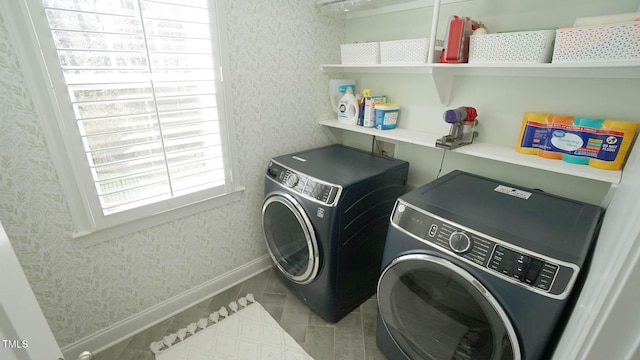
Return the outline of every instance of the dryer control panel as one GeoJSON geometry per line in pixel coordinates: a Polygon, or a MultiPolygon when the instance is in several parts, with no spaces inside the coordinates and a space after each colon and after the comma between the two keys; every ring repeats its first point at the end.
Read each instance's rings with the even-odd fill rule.
{"type": "Polygon", "coordinates": [[[514,250],[502,245],[495,245],[488,267],[488,268],[526,284],[550,292],[552,284],[558,273],[559,266],[553,263],[545,261],[530,255],[514,250]]]}
{"type": "Polygon", "coordinates": [[[536,292],[559,298],[565,297],[571,289],[579,268],[573,264],[567,263],[514,246],[504,239],[497,239],[444,219],[412,205],[399,200],[392,215],[392,225],[417,239],[479,268],[536,292]]]}
{"type": "Polygon", "coordinates": [[[294,171],[272,161],[269,165],[266,176],[271,179],[295,192],[308,198],[326,205],[335,205],[338,196],[341,188],[338,186],[319,181],[304,174],[294,171]]]}

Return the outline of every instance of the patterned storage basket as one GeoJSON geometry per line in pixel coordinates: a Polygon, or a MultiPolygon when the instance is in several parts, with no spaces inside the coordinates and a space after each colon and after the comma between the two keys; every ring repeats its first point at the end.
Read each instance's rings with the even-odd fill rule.
{"type": "Polygon", "coordinates": [[[640,61],[640,22],[612,24],[559,29],[557,32],[552,62],[558,63],[610,62],[615,61],[640,61]]]}
{"type": "Polygon", "coordinates": [[[340,44],[341,52],[341,64],[376,64],[380,63],[380,46],[378,42],[371,42],[367,43],[340,44]]]}
{"type": "Polygon", "coordinates": [[[388,41],[380,42],[380,59],[382,64],[397,63],[426,63],[429,44],[429,38],[419,38],[416,39],[388,41]]]}
{"type": "Polygon", "coordinates": [[[555,30],[539,30],[535,31],[528,31],[479,35],[472,35],[470,38],[469,57],[468,63],[547,63],[551,61],[555,30]]]}

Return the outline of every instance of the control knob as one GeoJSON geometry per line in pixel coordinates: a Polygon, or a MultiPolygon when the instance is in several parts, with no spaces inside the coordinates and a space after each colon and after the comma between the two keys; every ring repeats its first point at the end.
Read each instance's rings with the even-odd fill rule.
{"type": "Polygon", "coordinates": [[[467,251],[471,248],[472,244],[470,238],[466,233],[457,231],[452,233],[449,239],[449,243],[450,247],[454,252],[458,253],[462,253],[467,251]]]}
{"type": "Polygon", "coordinates": [[[292,187],[292,188],[296,186],[299,180],[298,176],[295,174],[291,173],[286,177],[285,182],[285,184],[290,187],[292,187]]]}

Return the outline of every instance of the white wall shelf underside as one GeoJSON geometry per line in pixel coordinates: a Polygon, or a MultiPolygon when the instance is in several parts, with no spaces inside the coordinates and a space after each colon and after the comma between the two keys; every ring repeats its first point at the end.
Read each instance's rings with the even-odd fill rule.
{"type": "MultiPolygon", "coordinates": [[[[538,169],[615,184],[621,183],[622,171],[603,170],[584,165],[577,165],[558,160],[553,160],[531,155],[520,154],[513,149],[505,146],[477,142],[457,148],[451,151],[462,154],[538,169]]],[[[346,125],[334,120],[324,120],[319,123],[330,128],[345,130],[392,140],[428,147],[435,148],[436,141],[442,135],[399,128],[388,130],[381,130],[353,125],[346,125]]]]}
{"type": "MultiPolygon", "coordinates": [[[[436,1],[432,0],[363,0],[359,3],[352,4],[348,1],[342,1],[343,6],[340,6],[341,1],[335,0],[317,0],[315,4],[326,4],[322,6],[319,6],[322,14],[327,16],[338,17],[346,19],[351,19],[397,12],[429,7],[433,7],[436,1]]],[[[452,3],[469,1],[471,0],[442,0],[441,4],[448,4],[452,3]]]]}
{"type": "Polygon", "coordinates": [[[439,97],[440,103],[444,105],[449,104],[454,76],[501,76],[534,77],[579,78],[640,79],[640,62],[611,62],[609,63],[571,64],[555,64],[551,63],[539,64],[447,64],[437,63],[429,64],[425,63],[415,64],[384,64],[362,65],[328,64],[320,66],[323,71],[329,73],[401,73],[430,75],[439,97]]]}

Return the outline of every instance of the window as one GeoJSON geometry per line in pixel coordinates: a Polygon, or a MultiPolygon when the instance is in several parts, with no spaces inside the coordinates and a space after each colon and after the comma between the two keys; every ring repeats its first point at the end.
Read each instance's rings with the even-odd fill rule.
{"type": "Polygon", "coordinates": [[[82,226],[86,232],[92,232],[221,196],[236,190],[232,171],[234,160],[229,133],[229,115],[224,112],[225,102],[222,79],[220,41],[217,33],[218,15],[207,0],[25,0],[41,50],[42,66],[48,75],[59,131],[76,179],[89,224],[82,226]]]}

